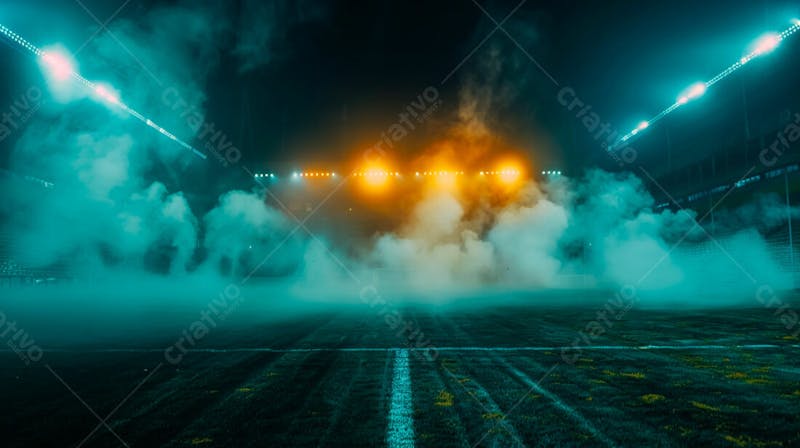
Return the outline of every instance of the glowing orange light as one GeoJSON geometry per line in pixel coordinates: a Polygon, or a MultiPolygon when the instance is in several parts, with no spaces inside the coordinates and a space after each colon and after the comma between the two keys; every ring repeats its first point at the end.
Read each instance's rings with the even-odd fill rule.
{"type": "Polygon", "coordinates": [[[382,192],[389,186],[389,177],[399,177],[399,172],[391,171],[382,166],[368,166],[358,171],[359,176],[363,177],[363,181],[361,183],[363,187],[362,190],[367,193],[373,194],[382,192]]]}
{"type": "Polygon", "coordinates": [[[503,183],[510,184],[514,183],[518,181],[520,177],[520,172],[518,169],[511,167],[506,167],[498,172],[499,178],[503,183]]]}

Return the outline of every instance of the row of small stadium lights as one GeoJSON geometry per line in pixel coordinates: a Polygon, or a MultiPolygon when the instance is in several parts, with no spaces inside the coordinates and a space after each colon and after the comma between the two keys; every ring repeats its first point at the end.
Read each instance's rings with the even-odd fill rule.
{"type": "MultiPolygon", "coordinates": [[[[336,178],[338,173],[331,171],[295,171],[290,176],[295,179],[304,178],[336,178]]],[[[366,171],[356,171],[351,174],[355,177],[385,177],[383,178],[394,177],[399,178],[404,176],[400,172],[396,172],[384,170],[370,170],[366,171]]],[[[415,171],[413,177],[446,177],[465,176],[465,171],[448,171],[415,171]]],[[[516,169],[503,169],[501,170],[490,170],[477,172],[479,176],[502,176],[506,177],[513,176],[515,177],[521,175],[521,171],[516,169]]],[[[261,179],[274,179],[278,177],[275,173],[268,172],[254,174],[254,178],[261,179]]],[[[542,175],[554,176],[563,174],[561,171],[551,170],[541,171],[542,175]]]]}

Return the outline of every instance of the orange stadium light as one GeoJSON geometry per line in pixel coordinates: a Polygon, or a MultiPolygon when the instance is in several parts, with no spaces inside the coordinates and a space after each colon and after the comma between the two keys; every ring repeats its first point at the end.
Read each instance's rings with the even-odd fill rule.
{"type": "Polygon", "coordinates": [[[390,178],[396,178],[400,177],[399,171],[390,170],[383,166],[373,165],[374,166],[369,166],[354,172],[352,176],[361,178],[362,191],[371,194],[383,192],[388,187],[390,178]]]}
{"type": "Polygon", "coordinates": [[[511,166],[506,167],[502,168],[498,171],[498,176],[501,182],[508,184],[513,184],[520,180],[521,174],[520,170],[518,168],[511,166]]]}

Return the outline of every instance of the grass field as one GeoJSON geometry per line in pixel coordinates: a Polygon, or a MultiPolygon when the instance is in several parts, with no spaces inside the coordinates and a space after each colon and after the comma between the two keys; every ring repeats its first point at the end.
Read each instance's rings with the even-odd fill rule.
{"type": "Polygon", "coordinates": [[[266,325],[219,327],[175,362],[165,360],[164,348],[175,340],[121,341],[113,346],[45,347],[42,359],[27,365],[11,350],[0,353],[0,385],[3,407],[0,420],[4,446],[201,446],[395,446],[399,447],[546,446],[800,446],[800,344],[766,308],[677,311],[632,310],[578,350],[571,345],[596,314],[596,308],[509,305],[504,307],[478,307],[455,310],[426,307],[401,308],[400,314],[414,329],[400,333],[368,307],[337,311],[325,310],[266,325]],[[408,349],[422,340],[430,350],[423,352],[408,349]]]}

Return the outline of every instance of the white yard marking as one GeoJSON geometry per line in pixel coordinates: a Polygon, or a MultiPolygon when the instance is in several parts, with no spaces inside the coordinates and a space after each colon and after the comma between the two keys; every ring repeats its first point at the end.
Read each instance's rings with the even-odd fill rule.
{"type": "Polygon", "coordinates": [[[387,436],[387,443],[390,448],[414,448],[413,410],[409,361],[409,350],[405,349],[395,350],[395,355],[388,423],[387,436]]]}
{"type": "MultiPolygon", "coordinates": [[[[483,386],[473,379],[466,385],[462,384],[457,376],[447,368],[443,366],[446,373],[453,379],[454,383],[459,385],[463,389],[478,403],[486,414],[500,416],[499,420],[493,425],[483,438],[479,439],[478,443],[472,445],[473,448],[480,444],[483,439],[489,435],[496,426],[501,426],[504,430],[513,440],[517,446],[525,447],[526,446],[522,441],[517,431],[506,419],[507,413],[504,413],[493,399],[487,390],[483,386]]],[[[502,437],[502,432],[496,436],[502,437]]],[[[497,439],[493,443],[497,445],[497,439]]]]}
{"type": "MultiPolygon", "coordinates": [[[[647,345],[635,346],[613,345],[583,346],[533,346],[511,347],[455,347],[451,346],[443,347],[435,347],[438,352],[527,352],[571,350],[604,351],[649,350],[653,351],[662,350],[734,350],[739,349],[750,350],[800,348],[800,344],[787,344],[783,345],[769,344],[744,344],[740,345],[647,345]]],[[[245,353],[252,352],[281,353],[340,352],[395,352],[409,349],[390,347],[349,347],[288,348],[250,347],[248,348],[196,348],[186,349],[186,353],[245,353]]],[[[44,353],[157,353],[164,352],[164,348],[104,348],[100,349],[43,349],[44,353]]],[[[12,349],[0,349],[0,352],[12,352],[12,349]]]]}
{"type": "Polygon", "coordinates": [[[613,447],[615,446],[614,442],[609,439],[579,412],[566,404],[557,396],[541,386],[538,381],[533,381],[530,377],[516,368],[504,361],[501,363],[507,368],[519,379],[531,389],[552,401],[556,408],[560,410],[575,421],[588,432],[598,441],[606,446],[613,447]]]}

